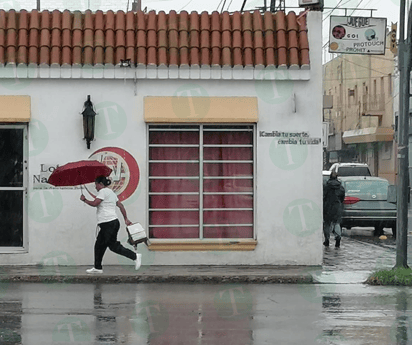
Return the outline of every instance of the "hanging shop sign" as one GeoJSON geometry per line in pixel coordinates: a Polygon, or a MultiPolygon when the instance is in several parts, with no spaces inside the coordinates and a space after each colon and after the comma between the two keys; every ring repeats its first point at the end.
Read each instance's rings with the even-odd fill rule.
{"type": "Polygon", "coordinates": [[[385,55],[386,39],[386,18],[359,17],[349,16],[330,16],[330,22],[329,45],[329,52],[332,53],[356,54],[373,55],[385,55]]]}

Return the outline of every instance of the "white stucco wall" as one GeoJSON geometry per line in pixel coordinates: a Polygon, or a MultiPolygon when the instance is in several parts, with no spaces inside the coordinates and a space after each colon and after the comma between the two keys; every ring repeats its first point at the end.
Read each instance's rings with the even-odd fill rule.
{"type": "MultiPolygon", "coordinates": [[[[259,136],[260,131],[270,132],[274,131],[292,133],[304,132],[311,138],[321,138],[322,108],[321,34],[320,29],[321,14],[314,12],[308,18],[311,65],[310,80],[278,81],[229,80],[137,80],[136,87],[132,80],[54,79],[33,79],[22,82],[19,89],[12,87],[13,81],[3,79],[1,93],[7,95],[30,95],[32,114],[28,129],[29,135],[28,188],[28,252],[18,254],[0,252],[0,264],[22,264],[53,263],[44,259],[59,252],[67,256],[77,265],[92,265],[96,225],[95,210],[79,201],[80,190],[33,190],[33,175],[38,175],[42,164],[59,164],[86,159],[99,148],[112,146],[123,148],[135,157],[140,169],[140,182],[137,191],[124,202],[131,220],[147,225],[147,134],[143,111],[143,100],[145,96],[174,96],[179,88],[199,86],[205,90],[208,96],[250,96],[258,98],[259,119],[256,130],[256,233],[257,245],[255,251],[223,252],[148,252],[144,245],[138,245],[144,255],[143,264],[168,265],[226,264],[319,265],[322,260],[322,186],[321,181],[322,159],[322,145],[275,145],[278,138],[259,136]],[[96,138],[88,151],[83,140],[82,117],[80,113],[87,95],[91,95],[91,100],[99,111],[96,121],[96,138]],[[111,135],[103,108],[113,106],[118,115],[118,124],[111,123],[111,135]]],[[[131,264],[126,260],[107,250],[103,264],[131,264]]],[[[126,235],[123,220],[119,213],[122,225],[118,238],[125,243],[126,235]]],[[[267,72],[287,75],[288,71],[267,72]]]]}

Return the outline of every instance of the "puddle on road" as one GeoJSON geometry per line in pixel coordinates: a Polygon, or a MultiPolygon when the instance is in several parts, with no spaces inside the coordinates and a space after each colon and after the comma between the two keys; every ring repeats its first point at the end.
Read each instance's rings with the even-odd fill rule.
{"type": "Polygon", "coordinates": [[[317,271],[315,272],[310,272],[313,278],[314,282],[322,284],[359,284],[364,283],[372,272],[370,271],[317,271]]]}

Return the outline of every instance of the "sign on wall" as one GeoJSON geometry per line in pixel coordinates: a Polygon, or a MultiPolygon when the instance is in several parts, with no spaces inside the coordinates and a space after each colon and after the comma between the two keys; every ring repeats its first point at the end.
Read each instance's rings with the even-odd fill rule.
{"type": "Polygon", "coordinates": [[[330,22],[329,45],[329,53],[335,53],[358,54],[373,55],[385,55],[386,39],[386,18],[357,17],[351,16],[330,16],[330,22]]]}
{"type": "MultiPolygon", "coordinates": [[[[121,202],[129,198],[137,189],[140,179],[140,170],[137,162],[131,154],[122,148],[114,147],[104,147],[94,152],[88,159],[92,160],[96,160],[104,164],[112,169],[109,179],[113,182],[110,187],[116,194],[121,202]]],[[[36,174],[32,176],[33,189],[79,189],[84,188],[94,197],[92,189],[95,183],[79,186],[54,186],[48,183],[48,180],[53,171],[60,165],[66,164],[68,162],[60,162],[60,164],[41,163],[39,168],[36,174]]]]}

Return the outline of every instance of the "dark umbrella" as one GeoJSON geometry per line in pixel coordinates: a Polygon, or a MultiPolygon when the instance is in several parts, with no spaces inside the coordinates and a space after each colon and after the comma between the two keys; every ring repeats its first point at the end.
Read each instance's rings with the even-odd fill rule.
{"type": "Polygon", "coordinates": [[[98,176],[109,176],[112,171],[112,169],[102,163],[95,161],[86,160],[82,161],[68,163],[55,169],[48,179],[48,183],[55,186],[74,186],[81,185],[89,183],[94,182],[98,176]]]}

